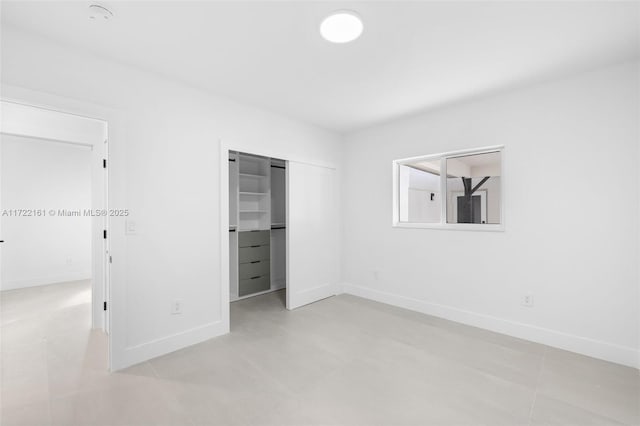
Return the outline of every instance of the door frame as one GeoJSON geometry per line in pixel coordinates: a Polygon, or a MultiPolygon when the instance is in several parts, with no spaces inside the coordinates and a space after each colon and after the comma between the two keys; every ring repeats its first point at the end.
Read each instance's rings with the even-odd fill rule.
{"type": "MultiPolygon", "coordinates": [[[[24,102],[2,99],[2,107],[22,109],[28,114],[35,119],[39,113],[44,115],[42,124],[48,125],[46,117],[51,117],[49,133],[38,127],[34,132],[24,128],[0,128],[0,134],[14,137],[34,139],[47,143],[55,143],[85,147],[90,150],[90,165],[91,209],[95,211],[103,211],[108,209],[106,168],[102,163],[108,158],[108,122],[98,119],[77,114],[72,114],[54,109],[31,105],[24,102]],[[59,120],[69,120],[69,126],[81,126],[85,123],[76,120],[86,120],[95,121],[100,127],[101,134],[79,134],[59,120]],[[55,134],[58,128],[64,126],[72,131],[67,135],[55,134]]],[[[92,216],[91,221],[91,307],[91,319],[92,327],[108,331],[107,311],[102,308],[106,293],[107,281],[108,240],[103,237],[103,232],[108,229],[108,219],[103,216],[92,216]]]]}
{"type": "MultiPolygon", "coordinates": [[[[267,147],[265,148],[264,143],[252,143],[223,139],[219,139],[219,164],[220,218],[219,228],[220,236],[220,291],[220,308],[223,333],[228,333],[230,329],[230,302],[229,279],[229,176],[228,156],[229,151],[243,152],[265,157],[276,158],[286,161],[288,165],[294,162],[333,169],[337,169],[335,165],[318,162],[311,162],[294,158],[289,153],[267,147]]],[[[285,214],[287,219],[286,240],[286,262],[287,290],[290,285],[290,230],[288,224],[290,214],[289,179],[289,167],[287,167],[285,179],[286,183],[286,201],[285,214]]],[[[287,292],[287,309],[291,309],[289,297],[287,292]]]]}
{"type": "MultiPolygon", "coordinates": [[[[481,224],[487,224],[487,211],[488,207],[487,202],[487,191],[485,188],[484,190],[480,189],[473,193],[472,196],[476,196],[476,192],[481,198],[481,224]]],[[[461,191],[450,192],[451,196],[451,201],[453,216],[457,224],[457,201],[458,197],[466,195],[461,191]]]]}
{"type": "MultiPolygon", "coordinates": [[[[229,163],[228,159],[230,151],[241,152],[254,155],[285,160],[288,164],[289,160],[287,155],[267,150],[255,149],[255,147],[247,146],[231,141],[219,139],[220,200],[220,282],[221,286],[220,293],[220,305],[221,319],[223,326],[223,333],[229,333],[230,329],[230,276],[229,253],[229,163]]],[[[289,230],[285,228],[286,250],[286,257],[287,261],[286,270],[286,275],[289,276],[289,230]]],[[[285,199],[285,216],[288,221],[289,211],[289,206],[288,189],[285,199]]],[[[285,176],[286,184],[288,188],[288,167],[285,176]]],[[[287,309],[289,309],[288,298],[287,300],[287,309]]]]}
{"type": "MultiPolygon", "coordinates": [[[[102,256],[96,256],[93,246],[95,240],[100,239],[94,234],[92,241],[92,263],[99,261],[101,268],[96,281],[96,268],[92,267],[92,328],[107,331],[108,347],[108,371],[117,370],[124,360],[125,338],[126,325],[124,315],[126,279],[125,262],[111,262],[112,257],[124,260],[126,256],[126,246],[124,236],[124,217],[107,217],[100,224],[107,233],[106,241],[102,238],[103,245],[102,256]],[[107,303],[107,310],[103,310],[103,302],[107,303]],[[99,280],[102,285],[96,285],[99,280]]],[[[107,139],[104,144],[101,154],[107,165],[106,173],[99,160],[99,167],[95,163],[96,157],[92,155],[92,190],[94,173],[99,168],[104,174],[104,180],[102,204],[105,208],[126,206],[124,196],[124,161],[115,161],[116,167],[112,167],[113,150],[118,153],[121,160],[125,160],[123,154],[113,146],[123,146],[125,130],[125,115],[117,110],[87,102],[11,85],[2,84],[0,100],[81,117],[104,121],[107,126],[107,139]]],[[[99,231],[99,227],[92,225],[92,232],[99,231]]]]}

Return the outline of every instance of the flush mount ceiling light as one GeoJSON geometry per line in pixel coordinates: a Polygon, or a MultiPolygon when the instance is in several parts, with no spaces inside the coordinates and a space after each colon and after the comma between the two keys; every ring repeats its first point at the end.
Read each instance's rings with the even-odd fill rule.
{"type": "Polygon", "coordinates": [[[348,43],[358,38],[363,33],[363,23],[359,15],[355,12],[347,10],[339,10],[332,13],[323,20],[320,26],[320,32],[323,38],[334,43],[348,43]]]}
{"type": "Polygon", "coordinates": [[[92,20],[102,20],[102,21],[111,19],[113,17],[113,13],[105,7],[99,5],[93,4],[89,6],[89,18],[92,20]]]}

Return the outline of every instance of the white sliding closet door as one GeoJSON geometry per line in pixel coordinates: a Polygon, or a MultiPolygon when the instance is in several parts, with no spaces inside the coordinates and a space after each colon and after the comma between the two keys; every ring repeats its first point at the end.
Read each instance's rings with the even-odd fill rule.
{"type": "Polygon", "coordinates": [[[287,309],[293,309],[336,294],[339,275],[339,194],[335,169],[289,161],[288,170],[288,256],[287,309]]]}

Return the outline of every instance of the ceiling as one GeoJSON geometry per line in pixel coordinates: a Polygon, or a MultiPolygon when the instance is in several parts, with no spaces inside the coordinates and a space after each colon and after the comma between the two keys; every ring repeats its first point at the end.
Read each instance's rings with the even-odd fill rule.
{"type": "Polygon", "coordinates": [[[500,164],[501,158],[501,152],[497,151],[495,152],[484,153],[478,154],[470,154],[462,156],[456,157],[455,156],[455,160],[466,165],[470,167],[481,167],[494,166],[500,164]]]}
{"type": "MultiPolygon", "coordinates": [[[[471,177],[484,177],[488,172],[492,176],[501,176],[501,152],[498,151],[494,152],[475,154],[470,154],[457,157],[447,158],[447,177],[458,177],[462,176],[471,177]]],[[[405,164],[408,166],[429,173],[440,175],[441,169],[440,159],[434,160],[420,160],[405,164]]]]}
{"type": "Polygon", "coordinates": [[[586,2],[382,1],[354,2],[331,1],[313,2],[303,0],[286,2],[190,1],[95,1],[114,11],[113,20],[98,23],[88,20],[88,2],[30,1],[2,1],[2,24],[16,27],[205,89],[336,131],[345,132],[420,111],[510,88],[638,57],[640,50],[640,2],[586,2]],[[356,10],[363,18],[365,28],[361,38],[352,43],[340,45],[328,43],[319,36],[319,22],[331,11],[344,8],[356,10]]]}

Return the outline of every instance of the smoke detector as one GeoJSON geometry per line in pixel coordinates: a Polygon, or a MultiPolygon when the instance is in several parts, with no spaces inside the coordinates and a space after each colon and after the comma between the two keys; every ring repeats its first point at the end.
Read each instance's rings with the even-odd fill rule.
{"type": "Polygon", "coordinates": [[[94,20],[98,20],[102,21],[111,19],[114,15],[110,10],[102,6],[95,4],[89,5],[89,19],[94,20]]]}

